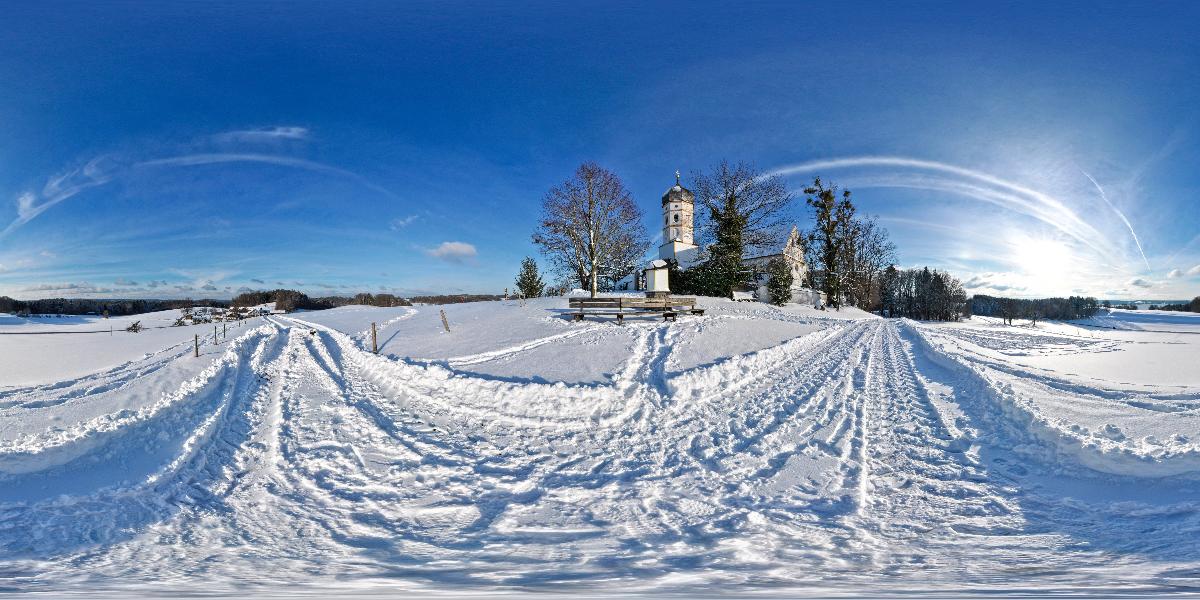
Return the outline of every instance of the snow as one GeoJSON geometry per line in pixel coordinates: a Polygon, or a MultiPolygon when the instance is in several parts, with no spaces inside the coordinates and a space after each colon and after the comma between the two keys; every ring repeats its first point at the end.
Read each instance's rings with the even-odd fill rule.
{"type": "MultiPolygon", "coordinates": [[[[171,326],[181,314],[177,309],[137,315],[106,318],[95,316],[34,317],[28,319],[0,312],[0,386],[43,384],[81,376],[158,356],[164,359],[172,359],[192,351],[194,334],[211,339],[214,330],[212,323],[177,327],[171,326]],[[135,334],[123,330],[135,321],[147,329],[135,334]]],[[[227,328],[239,325],[231,322],[226,324],[227,328]]]]}
{"type": "Polygon", "coordinates": [[[893,594],[1162,593],[1196,590],[1200,581],[1200,315],[1113,310],[1084,322],[1005,325],[987,317],[949,324],[880,319],[857,310],[829,311],[700,298],[704,316],[571,322],[562,297],[530,300],[391,308],[353,307],[263,317],[229,325],[228,337],[212,341],[210,325],[122,332],[121,322],[169,326],[178,311],[128,318],[24,319],[0,316],[0,590],[55,593],[312,593],[463,594],[532,591],[596,595],[639,593],[893,594]],[[116,332],[36,335],[36,331],[98,329],[111,322],[116,332]],[[200,358],[192,357],[191,334],[208,333],[200,358]],[[370,324],[376,323],[380,354],[371,353],[370,324]]]}

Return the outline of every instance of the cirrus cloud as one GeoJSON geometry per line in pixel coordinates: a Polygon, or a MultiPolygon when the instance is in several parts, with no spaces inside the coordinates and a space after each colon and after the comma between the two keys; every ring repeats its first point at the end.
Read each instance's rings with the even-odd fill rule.
{"type": "Polygon", "coordinates": [[[247,142],[251,143],[281,140],[303,140],[309,138],[309,131],[306,127],[292,126],[276,126],[272,127],[229,131],[211,136],[214,141],[227,143],[232,142],[247,142]]]}

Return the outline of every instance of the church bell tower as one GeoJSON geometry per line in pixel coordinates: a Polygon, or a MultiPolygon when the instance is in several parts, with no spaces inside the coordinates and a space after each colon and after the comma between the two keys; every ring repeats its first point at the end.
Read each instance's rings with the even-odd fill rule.
{"type": "Polygon", "coordinates": [[[676,171],[676,183],[662,197],[663,225],[663,242],[659,250],[659,258],[664,259],[674,259],[683,269],[689,266],[696,260],[697,248],[694,242],[694,194],[680,184],[680,173],[676,171]]]}

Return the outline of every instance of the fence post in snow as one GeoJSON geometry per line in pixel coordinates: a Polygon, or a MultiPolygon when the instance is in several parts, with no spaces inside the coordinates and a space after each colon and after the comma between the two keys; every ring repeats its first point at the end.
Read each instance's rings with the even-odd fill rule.
{"type": "Polygon", "coordinates": [[[199,346],[198,339],[198,334],[194,334],[194,357],[199,357],[199,353],[198,346],[199,346]]]}
{"type": "Polygon", "coordinates": [[[214,344],[219,344],[219,340],[217,331],[217,327],[214,323],[214,344]]]}
{"type": "Polygon", "coordinates": [[[377,338],[376,327],[376,323],[372,321],[371,326],[371,330],[372,352],[378,354],[377,338]]]}
{"type": "Polygon", "coordinates": [[[226,323],[222,321],[222,337],[227,337],[226,327],[226,323]]]}
{"type": "Polygon", "coordinates": [[[446,332],[450,334],[450,328],[444,309],[439,309],[440,314],[442,323],[446,332]]]}

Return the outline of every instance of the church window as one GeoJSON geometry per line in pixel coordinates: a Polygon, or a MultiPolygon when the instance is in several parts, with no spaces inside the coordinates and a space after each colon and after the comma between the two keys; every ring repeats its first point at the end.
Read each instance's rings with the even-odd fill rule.
{"type": "Polygon", "coordinates": [[[674,217],[674,222],[677,223],[679,222],[680,218],[678,214],[675,214],[674,217]]]}

